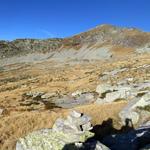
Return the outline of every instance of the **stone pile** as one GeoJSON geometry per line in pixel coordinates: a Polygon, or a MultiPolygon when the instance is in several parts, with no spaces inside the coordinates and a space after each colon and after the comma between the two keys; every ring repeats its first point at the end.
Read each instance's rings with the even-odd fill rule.
{"type": "Polygon", "coordinates": [[[66,120],[59,118],[56,120],[52,128],[53,129],[42,129],[38,131],[35,131],[29,134],[25,137],[18,140],[16,146],[16,150],[64,150],[69,148],[70,150],[74,148],[75,149],[86,149],[87,147],[91,149],[88,150],[94,150],[93,147],[95,147],[95,150],[107,150],[109,149],[99,142],[95,141],[93,141],[90,143],[82,143],[84,142],[88,139],[93,137],[94,135],[93,133],[88,130],[91,130],[92,128],[90,121],[91,119],[89,116],[85,115],[82,114],[75,111],[73,111],[69,114],[71,115],[68,115],[66,120]]]}

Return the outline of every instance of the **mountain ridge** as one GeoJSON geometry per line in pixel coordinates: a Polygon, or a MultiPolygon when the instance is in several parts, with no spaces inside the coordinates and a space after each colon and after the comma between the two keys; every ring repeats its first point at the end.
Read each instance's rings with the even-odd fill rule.
{"type": "Polygon", "coordinates": [[[147,47],[149,48],[150,46],[150,32],[144,32],[138,29],[134,28],[124,28],[106,24],[102,24],[104,25],[96,26],[95,28],[89,29],[90,30],[75,35],[70,37],[62,38],[37,39],[27,39],[29,38],[22,39],[18,39],[11,41],[7,41],[1,40],[0,43],[0,58],[10,57],[15,56],[19,56],[26,55],[32,53],[46,53],[60,51],[69,50],[71,49],[76,50],[87,49],[91,50],[94,46],[94,49],[98,49],[100,47],[105,47],[109,46],[114,47],[118,46],[118,47],[135,49],[147,47]]]}

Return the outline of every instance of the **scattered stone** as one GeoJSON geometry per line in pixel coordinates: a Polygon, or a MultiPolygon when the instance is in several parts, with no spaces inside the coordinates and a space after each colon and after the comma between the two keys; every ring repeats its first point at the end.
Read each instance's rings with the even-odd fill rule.
{"type": "Polygon", "coordinates": [[[4,111],[4,109],[0,108],[0,115],[2,115],[4,111]]]}
{"type": "Polygon", "coordinates": [[[128,78],[126,80],[129,82],[131,82],[135,79],[133,78],[128,78]]]}
{"type": "Polygon", "coordinates": [[[100,79],[105,80],[106,80],[110,77],[117,75],[119,73],[124,72],[130,70],[127,68],[123,68],[121,69],[116,69],[112,71],[108,72],[106,72],[102,73],[100,79]]]}
{"type": "Polygon", "coordinates": [[[54,93],[47,93],[43,95],[41,95],[42,100],[43,99],[47,99],[55,96],[56,95],[55,91],[54,93]]]}
{"type": "Polygon", "coordinates": [[[36,91],[35,92],[29,91],[31,92],[28,92],[24,95],[34,98],[41,98],[41,96],[45,94],[44,92],[40,92],[36,91]]]}
{"type": "Polygon", "coordinates": [[[80,96],[82,93],[83,92],[78,90],[76,91],[71,94],[73,97],[80,96]]]}

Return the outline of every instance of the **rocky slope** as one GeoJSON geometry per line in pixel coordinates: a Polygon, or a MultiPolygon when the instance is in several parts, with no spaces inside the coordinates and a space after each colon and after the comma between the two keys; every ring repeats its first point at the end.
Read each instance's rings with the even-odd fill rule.
{"type": "Polygon", "coordinates": [[[149,51],[150,49],[150,33],[146,32],[143,32],[137,29],[131,28],[120,28],[115,26],[109,25],[102,25],[85,32],[76,35],[72,37],[62,39],[60,38],[42,40],[34,39],[19,39],[12,41],[0,41],[0,58],[10,57],[15,56],[22,56],[33,53],[35,54],[38,53],[49,53],[49,57],[54,58],[67,58],[76,59],[74,58],[81,59],[96,59],[108,57],[112,56],[115,52],[115,55],[118,54],[119,49],[122,53],[126,54],[131,53],[137,50],[138,51],[149,51]]]}

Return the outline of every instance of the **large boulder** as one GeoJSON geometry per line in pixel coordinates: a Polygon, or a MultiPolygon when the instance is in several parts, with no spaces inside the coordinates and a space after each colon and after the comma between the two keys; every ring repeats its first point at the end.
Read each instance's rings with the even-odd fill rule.
{"type": "Polygon", "coordinates": [[[130,95],[130,91],[132,90],[128,87],[119,87],[121,88],[117,88],[116,91],[109,93],[106,94],[105,101],[108,102],[113,102],[120,99],[127,99],[130,95]]]}
{"type": "Polygon", "coordinates": [[[126,107],[119,113],[119,117],[121,118],[122,124],[124,124],[126,119],[131,119],[133,123],[133,124],[137,124],[139,120],[140,116],[138,112],[136,111],[138,107],[139,108],[143,108],[143,110],[145,106],[149,106],[150,104],[150,94],[148,93],[146,94],[141,97],[136,97],[130,101],[126,107]]]}
{"type": "Polygon", "coordinates": [[[132,122],[132,124],[137,124],[139,120],[140,116],[137,112],[133,111],[127,111],[129,110],[125,111],[121,111],[119,114],[119,118],[120,117],[123,125],[126,125],[126,120],[131,120],[132,122]]]}
{"type": "Polygon", "coordinates": [[[109,84],[101,84],[103,85],[98,85],[96,89],[96,92],[99,93],[100,97],[97,99],[95,103],[100,104],[104,103],[108,103],[116,101],[122,99],[128,99],[131,95],[132,88],[128,86],[112,86],[109,84]]]}
{"type": "Polygon", "coordinates": [[[105,83],[101,84],[99,84],[96,88],[96,92],[100,95],[104,94],[102,93],[110,92],[114,90],[114,87],[109,84],[105,83]]]}
{"type": "Polygon", "coordinates": [[[91,93],[86,92],[88,93],[83,93],[79,94],[78,92],[72,96],[66,96],[64,97],[53,101],[53,103],[57,106],[64,108],[74,108],[74,107],[82,105],[87,104],[93,103],[95,101],[94,96],[94,95],[95,94],[91,93]]]}

